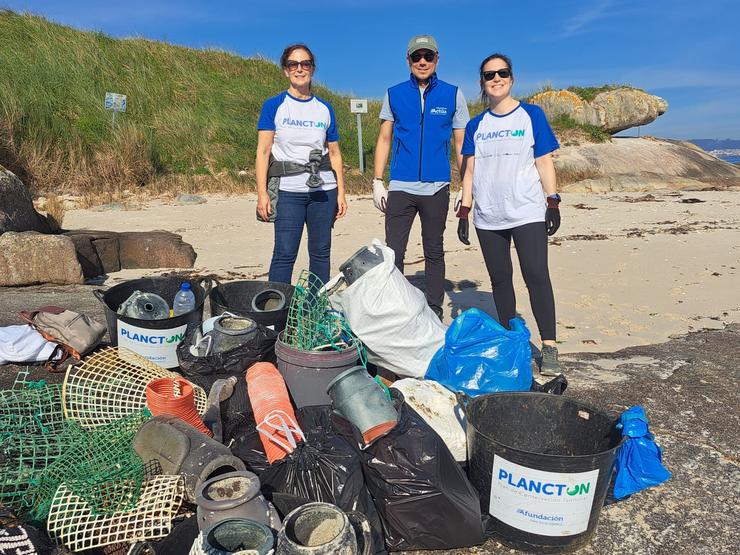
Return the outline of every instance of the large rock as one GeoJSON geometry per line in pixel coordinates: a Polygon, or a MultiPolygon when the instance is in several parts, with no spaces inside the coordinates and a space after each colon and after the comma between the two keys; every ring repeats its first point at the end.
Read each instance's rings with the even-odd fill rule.
{"type": "Polygon", "coordinates": [[[607,143],[562,147],[553,154],[558,177],[558,188],[563,191],[586,192],[625,191],[648,191],[662,189],[689,190],[714,189],[731,190],[740,189],[740,168],[712,156],[690,143],[672,140],[647,138],[615,138],[607,143]]]}
{"type": "Polygon", "coordinates": [[[83,284],[83,273],[76,255],[75,243],[69,238],[61,235],[48,235],[35,232],[15,232],[9,231],[0,235],[0,286],[16,286],[48,283],[61,284],[83,284]]]}
{"type": "Polygon", "coordinates": [[[592,101],[586,101],[573,92],[566,90],[555,90],[540,92],[529,100],[541,106],[550,120],[560,115],[565,114],[571,117],[578,123],[596,125],[611,134],[633,127],[649,124],[668,110],[668,103],[663,99],[637,89],[622,87],[598,93],[592,101]]]}
{"type": "Polygon", "coordinates": [[[91,230],[71,230],[63,233],[74,242],[77,248],[77,256],[82,267],[85,277],[92,277],[125,269],[192,268],[197,256],[191,245],[182,241],[182,236],[166,231],[128,232],[118,232],[91,230]]]}
{"type": "Polygon", "coordinates": [[[20,179],[14,174],[0,165],[0,234],[10,231],[35,231],[46,233],[51,231],[47,220],[34,210],[31,194],[20,179]]]}
{"type": "Polygon", "coordinates": [[[197,256],[191,245],[182,241],[182,236],[166,231],[157,230],[146,232],[122,232],[118,234],[120,264],[122,268],[192,268],[197,256]]]}

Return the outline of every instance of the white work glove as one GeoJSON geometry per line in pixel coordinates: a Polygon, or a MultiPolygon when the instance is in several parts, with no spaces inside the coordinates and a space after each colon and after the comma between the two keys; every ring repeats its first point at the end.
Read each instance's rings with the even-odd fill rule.
{"type": "Polygon", "coordinates": [[[373,198],[374,206],[379,210],[385,214],[387,203],[387,193],[382,179],[375,178],[373,181],[373,198]]]}
{"type": "MultiPolygon", "coordinates": [[[[463,192],[462,187],[457,191],[454,201],[453,206],[453,213],[457,216],[462,205],[463,192]]],[[[474,203],[474,201],[471,205],[471,210],[474,203]]]]}

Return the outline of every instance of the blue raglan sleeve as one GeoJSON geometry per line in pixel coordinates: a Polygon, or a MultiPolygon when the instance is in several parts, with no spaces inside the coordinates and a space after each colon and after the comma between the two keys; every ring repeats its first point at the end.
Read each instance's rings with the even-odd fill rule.
{"type": "Polygon", "coordinates": [[[282,100],[282,95],[280,95],[267,99],[263,104],[259,120],[258,119],[257,129],[259,130],[276,131],[275,122],[275,117],[279,106],[282,100]]]}
{"type": "Polygon", "coordinates": [[[481,118],[477,117],[469,121],[465,127],[465,131],[461,154],[464,156],[470,156],[475,155],[475,149],[474,136],[481,118]]]}
{"type": "Polygon", "coordinates": [[[532,123],[534,142],[534,157],[537,158],[557,150],[560,146],[548,121],[544,112],[540,106],[523,103],[523,107],[527,111],[532,123]]]}
{"type": "Polygon", "coordinates": [[[327,102],[326,105],[329,111],[330,115],[330,124],[326,134],[326,142],[335,142],[339,141],[340,136],[338,130],[335,114],[332,106],[327,102]]]}

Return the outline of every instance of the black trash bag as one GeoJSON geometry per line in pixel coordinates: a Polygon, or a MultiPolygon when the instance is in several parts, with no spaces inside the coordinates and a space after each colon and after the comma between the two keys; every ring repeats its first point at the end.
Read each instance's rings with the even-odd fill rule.
{"type": "Polygon", "coordinates": [[[555,377],[551,380],[543,384],[540,384],[533,379],[530,391],[546,393],[557,395],[562,395],[568,386],[568,382],[565,376],[561,374],[555,377]]]}
{"type": "Polygon", "coordinates": [[[321,406],[303,407],[297,411],[296,418],[307,439],[292,453],[271,465],[259,475],[263,492],[284,516],[296,507],[314,501],[331,503],[346,511],[358,511],[366,516],[372,529],[376,553],[385,553],[381,522],[371,496],[364,482],[362,463],[356,449],[333,430],[330,422],[331,406],[321,406]]]}
{"type": "Polygon", "coordinates": [[[275,362],[274,346],[277,339],[276,332],[259,324],[257,331],[250,341],[232,350],[203,357],[196,357],[190,353],[189,348],[196,333],[200,327],[200,323],[191,323],[187,326],[185,337],[176,349],[181,372],[188,380],[204,389],[208,393],[215,380],[237,376],[239,379],[235,385],[233,395],[221,404],[222,414],[227,419],[236,414],[247,411],[252,412],[248,400],[245,378],[246,370],[256,362],[275,362]]]}
{"type": "MultiPolygon", "coordinates": [[[[389,551],[454,549],[482,544],[484,540],[479,496],[439,435],[410,407],[404,402],[403,395],[395,389],[390,389],[400,420],[395,428],[360,452],[362,457],[365,480],[383,524],[386,546],[389,551]]],[[[335,413],[331,416],[334,428],[355,446],[359,431],[335,413]]]]}
{"type": "Polygon", "coordinates": [[[247,469],[259,476],[270,466],[263,447],[250,406],[249,411],[231,415],[227,419],[223,424],[224,428],[224,445],[228,446],[234,455],[243,461],[247,469]]]}
{"type": "Polygon", "coordinates": [[[249,341],[232,350],[213,354],[203,357],[198,357],[190,353],[189,349],[192,344],[193,339],[200,326],[200,323],[191,323],[187,326],[185,337],[176,349],[181,372],[186,376],[196,375],[203,376],[217,376],[221,378],[232,376],[243,376],[248,367],[259,361],[275,362],[274,346],[277,339],[276,332],[257,323],[257,330],[249,341]]]}

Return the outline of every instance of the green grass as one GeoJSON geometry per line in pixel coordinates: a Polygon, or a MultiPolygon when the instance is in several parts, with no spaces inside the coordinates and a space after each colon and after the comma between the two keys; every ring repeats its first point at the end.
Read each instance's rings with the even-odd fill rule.
{"type": "Polygon", "coordinates": [[[568,87],[567,90],[572,92],[578,96],[583,100],[589,102],[593,100],[600,93],[622,88],[641,90],[626,84],[607,84],[599,86],[580,87],[576,86],[568,87]]]}
{"type": "Polygon", "coordinates": [[[610,141],[611,135],[598,126],[590,124],[584,124],[576,122],[569,114],[561,114],[550,121],[552,127],[554,132],[559,135],[568,130],[579,130],[585,133],[593,143],[601,143],[610,141]]]}
{"type": "MultiPolygon", "coordinates": [[[[0,163],[19,173],[37,189],[72,190],[105,188],[112,182],[121,187],[146,184],[163,175],[234,175],[240,170],[253,168],[257,134],[256,125],[263,101],[285,89],[287,82],[280,68],[266,59],[244,58],[224,51],[191,49],[143,39],[113,39],[101,33],[84,32],[50,22],[40,17],[0,11],[0,139],[0,163]],[[127,113],[117,115],[117,126],[111,126],[111,113],[105,110],[102,102],[107,91],[122,93],[128,96],[127,113]]],[[[314,91],[334,105],[342,140],[345,163],[358,167],[355,115],[349,113],[349,97],[337,94],[318,84],[314,91]]],[[[378,128],[379,102],[370,102],[369,113],[363,116],[363,139],[366,165],[370,165],[378,128]]]]}

